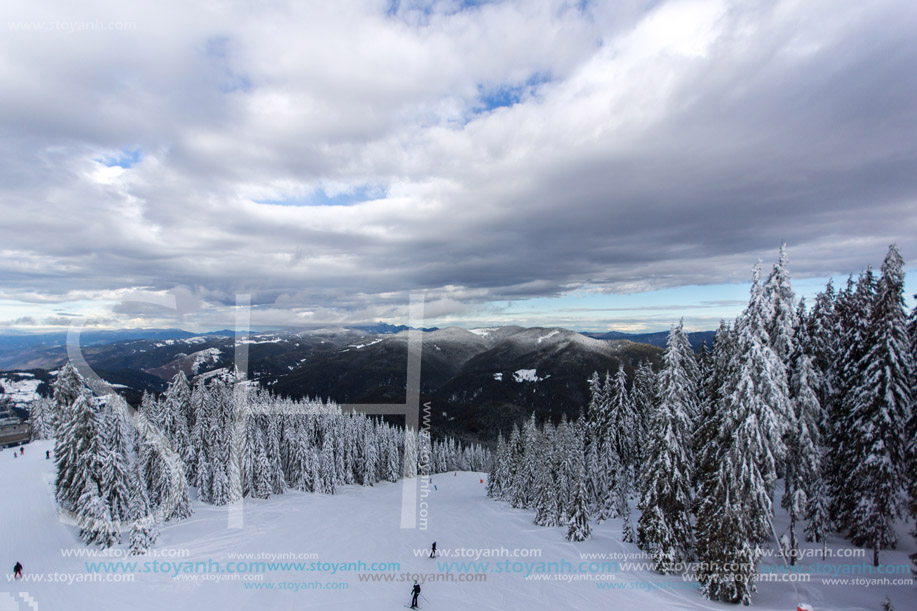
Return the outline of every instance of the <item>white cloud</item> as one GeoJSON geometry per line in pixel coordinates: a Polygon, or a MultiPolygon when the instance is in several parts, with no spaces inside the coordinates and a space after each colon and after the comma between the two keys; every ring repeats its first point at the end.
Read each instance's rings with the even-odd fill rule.
{"type": "Polygon", "coordinates": [[[119,302],[131,290],[162,294],[179,286],[194,306],[182,314],[202,325],[222,319],[237,292],[252,293],[266,320],[395,318],[412,291],[428,291],[431,310],[458,321],[491,301],[555,295],[586,285],[622,292],[747,279],[748,265],[787,239],[799,276],[853,271],[880,257],[891,240],[913,261],[917,183],[913,174],[917,50],[906,25],[917,10],[910,3],[744,2],[685,0],[588,4],[584,11],[565,1],[503,2],[464,9],[453,3],[434,3],[426,13],[406,3],[392,16],[385,2],[271,3],[256,10],[240,3],[129,5],[98,0],[91,3],[6,4],[0,11],[0,23],[14,24],[0,41],[0,118],[4,137],[0,143],[0,297],[22,302],[61,301],[119,302]],[[61,31],[61,23],[134,23],[130,30],[61,31]],[[504,107],[487,109],[487,94],[511,91],[504,107]],[[127,151],[137,152],[131,167],[108,166],[127,151]],[[270,205],[319,203],[323,196],[351,205],[270,205]]]}

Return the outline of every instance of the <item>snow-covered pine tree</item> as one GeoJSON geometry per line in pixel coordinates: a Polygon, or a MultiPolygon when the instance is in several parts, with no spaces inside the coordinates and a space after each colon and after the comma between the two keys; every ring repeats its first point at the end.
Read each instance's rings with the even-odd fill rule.
{"type": "Polygon", "coordinates": [[[57,501],[65,510],[77,511],[78,500],[85,493],[101,498],[98,486],[99,461],[103,453],[101,432],[103,425],[98,404],[88,389],[84,389],[62,415],[67,419],[62,421],[57,440],[61,447],[55,450],[56,474],[55,488],[57,501]],[[85,484],[89,480],[93,480],[94,488],[85,484]]]}
{"type": "Polygon", "coordinates": [[[76,503],[83,491],[82,486],[70,490],[68,482],[72,481],[78,456],[75,444],[75,434],[72,428],[77,425],[75,405],[81,396],[87,401],[91,401],[91,394],[77,370],[69,362],[61,368],[52,386],[53,392],[53,407],[54,417],[57,423],[54,450],[57,472],[56,499],[66,509],[75,510],[76,503]],[[66,491],[62,491],[62,485],[69,487],[66,491]],[[62,482],[62,476],[66,481],[62,482]]]}
{"type": "MultiPolygon", "coordinates": [[[[818,390],[819,403],[826,412],[832,401],[833,391],[835,386],[836,366],[838,352],[836,328],[837,324],[834,307],[835,297],[833,281],[829,280],[825,289],[816,296],[813,307],[806,321],[806,335],[808,339],[808,351],[812,356],[814,360],[813,364],[821,379],[818,390]]],[[[822,423],[823,428],[827,423],[822,423]]]]}
{"type": "MultiPolygon", "coordinates": [[[[758,547],[748,534],[758,530],[760,525],[751,523],[752,516],[744,511],[743,501],[750,496],[758,496],[758,504],[766,504],[764,484],[752,454],[742,452],[741,443],[750,440],[749,432],[736,429],[733,435],[726,434],[721,440],[729,443],[722,455],[722,461],[699,493],[699,507],[697,511],[697,540],[696,547],[699,566],[697,575],[704,594],[708,599],[734,603],[750,604],[754,586],[758,547]],[[736,473],[757,476],[750,480],[746,477],[741,481],[735,477],[736,473]]],[[[724,432],[735,428],[735,418],[729,418],[730,424],[724,432]]]]}
{"type": "Polygon", "coordinates": [[[152,510],[160,515],[162,521],[174,519],[183,519],[191,515],[192,511],[188,487],[181,458],[168,444],[161,434],[146,418],[137,417],[134,422],[138,438],[137,455],[138,476],[146,488],[152,510]]]}
{"type": "Polygon", "coordinates": [[[771,316],[767,323],[767,331],[770,338],[770,345],[776,355],[786,366],[795,350],[795,333],[798,326],[795,309],[796,305],[794,292],[791,286],[787,263],[786,243],[780,247],[778,262],[774,266],[764,287],[765,297],[769,302],[771,316]]]}
{"type": "Polygon", "coordinates": [[[265,432],[265,444],[266,456],[269,467],[269,476],[271,492],[274,494],[283,494],[286,484],[283,470],[281,449],[282,425],[281,415],[274,414],[269,411],[261,417],[267,421],[263,429],[265,432]]]}
{"type": "Polygon", "coordinates": [[[658,571],[665,573],[671,564],[687,558],[693,542],[690,512],[692,507],[691,490],[693,478],[691,449],[692,445],[692,414],[696,412],[699,371],[687,337],[683,330],[683,323],[679,322],[670,331],[663,359],[664,365],[659,374],[659,404],[654,414],[648,447],[646,467],[643,474],[640,506],[641,516],[638,522],[637,541],[640,548],[650,553],[658,571]]]}
{"type": "Polygon", "coordinates": [[[308,438],[304,415],[295,415],[293,419],[293,425],[289,429],[289,439],[290,453],[289,464],[286,479],[288,485],[297,490],[304,491],[309,491],[309,475],[311,471],[311,452],[309,448],[308,438]]]}
{"type": "MultiPolygon", "coordinates": [[[[256,424],[253,428],[254,439],[252,443],[254,455],[252,462],[252,469],[253,469],[250,494],[254,498],[266,499],[270,497],[272,491],[271,478],[271,465],[268,459],[264,433],[261,427],[256,424]]],[[[257,422],[257,418],[251,418],[250,420],[257,422]]]]}
{"type": "Polygon", "coordinates": [[[838,362],[834,397],[828,411],[829,420],[828,433],[828,451],[826,456],[830,503],[829,509],[833,524],[840,531],[849,532],[853,525],[855,509],[859,499],[847,482],[857,460],[849,434],[855,425],[853,415],[855,408],[856,386],[862,373],[860,369],[863,358],[870,348],[874,340],[869,333],[869,323],[876,290],[875,278],[871,269],[867,268],[855,283],[850,277],[844,290],[839,292],[835,303],[838,343],[838,362]]]}
{"type": "Polygon", "coordinates": [[[724,408],[724,395],[727,380],[733,376],[732,369],[739,360],[735,357],[736,343],[734,330],[722,319],[715,334],[713,346],[710,356],[710,364],[706,377],[702,382],[704,389],[704,400],[699,408],[698,417],[693,427],[694,481],[694,488],[699,491],[704,487],[704,482],[712,476],[719,461],[720,448],[718,442],[720,422],[719,418],[724,408]]]}
{"type": "Polygon", "coordinates": [[[765,481],[767,497],[772,497],[779,463],[785,456],[784,440],[789,431],[793,429],[795,417],[789,393],[787,369],[778,353],[772,348],[768,328],[774,318],[772,304],[767,293],[759,282],[760,269],[756,266],[749,305],[736,322],[737,339],[736,352],[738,359],[735,377],[730,385],[728,380],[725,400],[732,403],[741,402],[743,409],[748,409],[756,445],[755,450],[761,475],[765,481]]]}
{"type": "Polygon", "coordinates": [[[230,485],[226,464],[229,460],[229,452],[224,451],[230,427],[223,423],[221,402],[223,393],[222,384],[219,380],[214,380],[209,387],[200,382],[194,389],[195,398],[199,401],[195,415],[195,425],[192,437],[195,447],[198,494],[201,501],[217,505],[228,503],[230,485]]]}
{"type": "Polygon", "coordinates": [[[363,463],[362,485],[367,486],[372,486],[377,481],[378,458],[378,454],[373,424],[371,420],[366,419],[364,424],[363,443],[363,463]]]}
{"type": "MultiPolygon", "coordinates": [[[[417,476],[417,435],[413,428],[405,428],[404,433],[404,447],[403,470],[403,476],[407,478],[413,478],[417,476]]],[[[491,486],[490,481],[488,481],[488,492],[490,496],[491,486]]],[[[500,440],[503,440],[501,435],[500,440]]]]}
{"type": "Polygon", "coordinates": [[[388,431],[385,436],[386,457],[385,470],[385,479],[391,482],[395,482],[399,480],[401,467],[398,448],[394,437],[395,432],[393,429],[388,431]]]}
{"type": "Polygon", "coordinates": [[[82,377],[72,363],[68,361],[59,371],[52,386],[53,394],[54,407],[58,415],[66,412],[83,392],[86,386],[82,377]]]}
{"type": "Polygon", "coordinates": [[[568,467],[575,475],[572,487],[573,492],[570,501],[570,506],[567,511],[569,518],[567,524],[567,539],[574,542],[584,541],[591,536],[591,528],[589,524],[589,517],[586,499],[585,480],[585,468],[583,458],[583,439],[584,431],[581,429],[576,431],[572,443],[571,452],[567,455],[568,467]]]}
{"type": "MultiPolygon", "coordinates": [[[[606,373],[606,383],[603,384],[598,372],[593,372],[588,381],[590,399],[585,411],[582,424],[584,433],[586,488],[587,505],[591,514],[597,514],[609,484],[610,475],[604,465],[602,449],[606,441],[606,431],[610,424],[610,413],[608,401],[608,390],[611,386],[610,375],[606,373]]],[[[599,516],[600,522],[605,516],[599,516]]]]}
{"type": "Polygon", "coordinates": [[[507,446],[501,430],[498,435],[494,458],[492,462],[488,476],[486,488],[488,496],[492,498],[500,498],[502,494],[502,489],[504,485],[504,478],[506,467],[505,462],[507,455],[507,446]]]}
{"type": "Polygon", "coordinates": [[[749,604],[755,587],[756,564],[759,552],[758,544],[764,540],[771,512],[771,502],[766,476],[761,472],[762,456],[767,454],[766,444],[756,426],[755,409],[747,393],[755,386],[743,367],[743,378],[723,404],[725,409],[717,415],[718,434],[713,447],[707,448],[708,459],[715,458],[712,471],[701,479],[697,506],[696,547],[699,564],[698,579],[707,598],[726,602],[749,604]]]}
{"type": "MultiPolygon", "coordinates": [[[[649,360],[643,360],[635,371],[631,395],[634,409],[637,419],[637,431],[635,445],[636,454],[635,459],[635,464],[640,465],[644,464],[647,453],[653,414],[658,404],[658,399],[656,395],[656,375],[649,360]]],[[[697,414],[691,414],[692,423],[697,414]]]]}
{"type": "Polygon", "coordinates": [[[127,421],[127,404],[119,395],[108,395],[106,407],[102,410],[101,448],[102,456],[99,489],[103,500],[107,503],[112,520],[117,524],[128,524],[131,518],[131,498],[133,494],[132,464],[133,446],[130,428],[127,421]]]}
{"type": "MultiPolygon", "coordinates": [[[[335,425],[336,432],[334,442],[335,476],[335,485],[344,485],[348,483],[347,477],[346,452],[346,433],[342,417],[336,415],[335,419],[336,427],[335,425]]],[[[410,462],[405,461],[404,466],[404,477],[416,477],[416,436],[411,432],[405,435],[405,456],[409,451],[413,452],[410,462]],[[411,448],[407,448],[408,438],[411,442],[411,448]],[[415,475],[408,475],[409,471],[415,475]]]]}
{"type": "Polygon", "coordinates": [[[546,422],[538,442],[541,459],[536,466],[534,485],[533,504],[535,511],[535,524],[550,527],[559,525],[558,491],[555,479],[555,474],[558,470],[555,461],[556,455],[555,451],[556,445],[555,433],[551,424],[546,422]]]}
{"type": "Polygon", "coordinates": [[[586,436],[585,441],[587,446],[591,444],[593,440],[601,437],[600,430],[607,426],[608,412],[608,399],[606,388],[598,372],[595,370],[588,380],[588,384],[590,400],[586,410],[586,436]]]}
{"type": "Polygon", "coordinates": [[[609,397],[610,421],[605,433],[614,455],[616,459],[622,468],[615,479],[614,485],[618,489],[623,489],[624,494],[628,494],[633,487],[634,479],[634,472],[637,467],[635,458],[637,453],[636,444],[636,438],[639,426],[634,404],[627,388],[627,378],[623,365],[619,366],[610,388],[609,397]]]}
{"type": "Polygon", "coordinates": [[[820,437],[819,432],[822,415],[817,393],[817,376],[812,357],[804,352],[802,344],[798,342],[796,352],[791,360],[790,390],[795,412],[795,427],[786,440],[787,449],[784,478],[785,486],[781,504],[790,517],[789,534],[790,564],[794,565],[798,554],[796,522],[806,516],[810,521],[806,529],[815,540],[823,541],[827,529],[824,499],[818,497],[822,494],[820,456],[819,449],[820,437]]]}
{"type": "Polygon", "coordinates": [[[321,458],[318,449],[314,446],[312,446],[310,451],[311,455],[310,461],[311,471],[310,475],[311,489],[316,493],[320,492],[321,486],[321,458]]]}
{"type": "Polygon", "coordinates": [[[332,440],[326,437],[323,444],[320,458],[319,475],[319,485],[317,491],[323,494],[335,494],[335,466],[332,440]]]}
{"type": "Polygon", "coordinates": [[[159,530],[155,515],[149,501],[145,484],[141,475],[135,466],[131,479],[131,493],[129,546],[131,555],[138,555],[146,553],[155,543],[159,535],[159,530]]]}
{"type": "MultiPolygon", "coordinates": [[[[911,517],[915,522],[915,528],[912,532],[912,536],[917,540],[917,305],[916,303],[910,314],[908,322],[908,330],[911,352],[912,372],[911,376],[912,402],[910,418],[908,425],[908,437],[910,441],[908,449],[909,508],[911,517]]],[[[910,556],[914,566],[912,570],[913,574],[917,577],[917,551],[910,556]]],[[[912,297],[917,303],[917,294],[912,297]]]]}
{"type": "Polygon", "coordinates": [[[194,412],[191,387],[184,373],[179,371],[171,380],[163,399],[165,407],[171,414],[174,426],[170,439],[172,447],[182,460],[187,482],[192,482],[192,475],[195,464],[194,448],[192,443],[191,434],[194,423],[194,412]]]}
{"type": "Polygon", "coordinates": [[[512,495],[509,500],[513,507],[521,508],[530,507],[533,498],[536,469],[539,459],[539,432],[537,428],[534,411],[522,428],[521,439],[521,455],[518,467],[514,474],[511,487],[512,495]]]}
{"type": "Polygon", "coordinates": [[[31,402],[29,416],[31,436],[31,440],[52,439],[55,435],[55,420],[51,402],[45,398],[41,397],[31,402]]]}
{"type": "Polygon", "coordinates": [[[749,306],[736,322],[736,342],[733,363],[726,366],[727,375],[720,393],[721,405],[717,415],[717,435],[705,451],[704,462],[713,469],[702,476],[697,513],[697,550],[701,568],[697,574],[704,593],[709,599],[748,604],[755,589],[754,584],[759,547],[768,537],[772,512],[772,499],[778,464],[785,454],[783,439],[794,422],[784,365],[770,346],[768,323],[773,319],[771,303],[760,283],[760,267],[755,266],[749,306]]]}
{"type": "Polygon", "coordinates": [[[630,504],[627,496],[619,491],[619,513],[622,517],[622,542],[627,543],[636,543],[636,537],[632,523],[631,518],[630,504]]]}
{"type": "Polygon", "coordinates": [[[97,482],[92,478],[86,478],[83,482],[83,488],[76,504],[76,511],[81,539],[88,545],[97,545],[101,548],[110,548],[119,538],[119,532],[110,515],[107,505],[101,496],[97,482]]]}
{"type": "Polygon", "coordinates": [[[241,485],[243,497],[252,496],[255,488],[256,470],[258,466],[258,451],[263,452],[263,447],[258,448],[259,435],[257,430],[258,426],[250,405],[246,403],[240,406],[240,422],[235,423],[238,429],[233,440],[237,447],[237,452],[240,463],[241,485]]]}
{"type": "MultiPolygon", "coordinates": [[[[418,477],[427,478],[432,474],[432,444],[428,430],[423,429],[418,432],[418,477]]],[[[518,442],[518,427],[515,430],[518,442]]]]}
{"type": "Polygon", "coordinates": [[[907,431],[913,403],[911,386],[912,366],[903,295],[904,279],[904,263],[894,244],[885,258],[872,305],[867,332],[871,342],[859,365],[859,376],[852,390],[851,428],[847,434],[851,469],[848,483],[856,500],[848,527],[854,544],[872,547],[874,565],[879,566],[879,551],[896,544],[895,521],[901,514],[905,504],[908,446],[907,431]]]}
{"type": "MultiPolygon", "coordinates": [[[[574,423],[568,421],[564,413],[555,435],[557,441],[556,445],[557,483],[558,509],[558,523],[562,525],[568,523],[569,517],[569,509],[572,505],[573,490],[576,483],[575,462],[566,460],[571,453],[576,452],[578,447],[576,430],[585,431],[585,424],[582,419],[574,423]]],[[[587,512],[589,508],[587,503],[587,512]]]]}
{"type": "Polygon", "coordinates": [[[147,420],[161,431],[165,432],[166,430],[164,423],[163,411],[155,396],[144,390],[141,400],[139,411],[147,420]]]}

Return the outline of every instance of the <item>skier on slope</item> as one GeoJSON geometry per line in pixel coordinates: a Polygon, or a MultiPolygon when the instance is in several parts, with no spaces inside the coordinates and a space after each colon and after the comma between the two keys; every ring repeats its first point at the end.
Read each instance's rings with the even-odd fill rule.
{"type": "Polygon", "coordinates": [[[417,608],[418,600],[418,596],[420,595],[421,589],[420,585],[415,581],[412,590],[412,597],[411,608],[417,608]]]}
{"type": "Polygon", "coordinates": [[[17,579],[21,579],[22,577],[22,570],[23,568],[20,562],[17,561],[13,568],[14,568],[14,578],[17,579]]]}
{"type": "Polygon", "coordinates": [[[431,555],[428,557],[433,558],[436,556],[436,542],[434,541],[432,545],[431,555]]]}

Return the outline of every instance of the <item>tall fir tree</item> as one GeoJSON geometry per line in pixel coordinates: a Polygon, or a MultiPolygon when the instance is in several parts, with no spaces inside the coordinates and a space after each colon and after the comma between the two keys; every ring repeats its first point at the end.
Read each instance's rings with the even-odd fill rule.
{"type": "Polygon", "coordinates": [[[575,474],[572,484],[572,496],[570,500],[570,506],[567,511],[569,516],[567,524],[567,539],[574,542],[586,541],[591,535],[585,485],[585,468],[583,460],[583,430],[578,430],[574,437],[572,450],[567,458],[570,464],[570,471],[575,474]]]}
{"type": "MultiPolygon", "coordinates": [[[[83,492],[82,487],[68,490],[62,494],[62,478],[67,481],[72,481],[76,465],[80,458],[75,442],[75,434],[72,428],[77,424],[76,407],[79,398],[86,402],[91,401],[91,394],[77,371],[69,361],[59,371],[52,386],[53,396],[53,411],[57,425],[55,433],[54,453],[57,471],[56,499],[64,507],[71,510],[75,509],[77,501],[83,492]]],[[[83,402],[80,407],[86,407],[83,402]]]]}
{"type": "Polygon", "coordinates": [[[896,544],[895,519],[900,516],[905,505],[908,443],[907,430],[912,408],[911,374],[912,366],[903,295],[904,281],[904,263],[896,247],[892,245],[883,263],[870,313],[867,333],[870,340],[869,349],[860,360],[858,378],[852,390],[851,428],[848,432],[849,455],[852,459],[849,481],[856,499],[848,526],[854,544],[872,547],[874,564],[878,567],[880,550],[896,544]]]}
{"type": "Polygon", "coordinates": [[[796,524],[803,517],[809,518],[807,532],[813,540],[823,541],[827,530],[819,454],[821,409],[815,389],[817,385],[817,376],[812,357],[804,351],[802,344],[798,344],[791,365],[790,389],[795,413],[795,425],[787,439],[787,453],[784,472],[784,494],[781,501],[782,507],[787,510],[790,519],[789,534],[790,564],[795,564],[798,554],[796,524]]]}
{"type": "Polygon", "coordinates": [[[637,542],[640,547],[651,554],[657,571],[665,573],[671,564],[688,557],[693,542],[691,520],[692,458],[691,454],[692,414],[696,412],[699,371],[681,322],[670,331],[659,377],[659,405],[654,414],[639,507],[641,516],[638,522],[637,542]]]}
{"type": "Polygon", "coordinates": [[[712,600],[749,604],[755,588],[756,565],[761,545],[768,537],[773,509],[772,501],[778,466],[785,455],[784,438],[795,425],[784,363],[773,348],[769,328],[774,318],[773,302],[760,282],[760,267],[755,267],[749,305],[736,322],[735,347],[719,393],[720,408],[716,416],[716,435],[708,440],[711,445],[704,450],[706,464],[711,470],[702,476],[697,513],[697,553],[702,567],[698,574],[704,594],[712,600]]]}
{"type": "MultiPolygon", "coordinates": [[[[917,540],[917,303],[911,311],[908,322],[908,332],[910,345],[912,366],[911,377],[912,401],[907,436],[909,440],[908,455],[909,508],[911,517],[916,525],[911,535],[917,540]]],[[[909,557],[914,565],[913,572],[917,577],[917,551],[909,557]]],[[[912,296],[917,302],[917,295],[912,296]]]]}
{"type": "MultiPolygon", "coordinates": [[[[649,360],[643,360],[635,371],[631,394],[634,411],[637,419],[637,431],[635,439],[635,464],[643,465],[646,459],[649,439],[655,409],[658,404],[657,391],[657,377],[649,360]]],[[[691,414],[692,422],[697,414],[691,414]]]]}
{"type": "Polygon", "coordinates": [[[875,279],[871,269],[867,269],[855,282],[849,278],[845,289],[838,294],[835,304],[838,353],[836,382],[831,404],[828,410],[829,423],[827,432],[828,436],[827,471],[830,501],[829,510],[832,522],[837,529],[846,532],[854,527],[856,505],[858,501],[855,493],[847,483],[857,458],[849,433],[855,425],[853,414],[856,408],[856,387],[861,373],[860,368],[864,355],[869,352],[873,339],[869,333],[869,324],[876,288],[875,279]]]}

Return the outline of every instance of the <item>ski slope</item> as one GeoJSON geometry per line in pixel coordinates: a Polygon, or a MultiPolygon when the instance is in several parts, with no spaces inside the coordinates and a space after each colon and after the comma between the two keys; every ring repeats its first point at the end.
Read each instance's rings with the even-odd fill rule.
{"type": "MultiPolygon", "coordinates": [[[[11,448],[0,452],[0,551],[6,567],[0,590],[0,611],[130,609],[141,611],[216,609],[331,609],[354,610],[400,609],[409,603],[413,573],[422,577],[421,609],[452,611],[478,610],[637,609],[731,609],[735,606],[707,601],[676,576],[664,577],[645,570],[618,568],[610,582],[623,589],[600,589],[588,570],[574,575],[579,581],[526,580],[524,564],[518,572],[494,573],[497,563],[567,562],[578,566],[581,553],[640,553],[636,546],[620,542],[621,521],[615,519],[595,527],[590,541],[574,544],[565,541],[563,529],[534,526],[532,512],[514,509],[486,498],[481,473],[436,474],[428,493],[426,530],[401,528],[402,483],[381,483],[371,488],[344,486],[333,497],[292,491],[267,500],[247,500],[231,509],[194,502],[194,515],[185,521],[165,524],[154,552],[173,551],[183,557],[73,557],[68,550],[86,551],[75,527],[60,520],[53,499],[53,461],[44,459],[50,440],[27,444],[24,456],[13,458],[11,448]],[[87,562],[138,563],[167,562],[220,563],[221,573],[90,572],[87,562]],[[241,560],[232,554],[263,555],[242,561],[268,562],[264,555],[275,555],[275,562],[325,563],[326,570],[296,570],[291,564],[247,575],[260,581],[238,581],[240,574],[226,574],[227,563],[241,560]],[[441,579],[448,562],[473,562],[475,558],[455,558],[456,549],[477,550],[479,563],[489,562],[484,582],[430,581],[431,576],[441,579]],[[541,557],[486,557],[486,550],[533,550],[541,557]],[[25,580],[10,581],[14,562],[23,563],[25,580]],[[398,563],[394,570],[370,571],[370,563],[398,563]],[[440,558],[428,559],[426,551],[436,540],[440,558]],[[366,563],[364,570],[348,570],[342,563],[366,563]],[[372,575],[381,581],[361,581],[359,574],[372,575]],[[278,556],[300,554],[298,560],[278,556]],[[397,581],[385,581],[384,572],[397,581]]],[[[817,610],[878,610],[887,594],[898,610],[917,609],[914,585],[864,586],[823,585],[821,576],[812,576],[812,583],[797,583],[798,595],[790,583],[760,583],[753,607],[763,610],[794,610],[800,602],[817,610]]],[[[883,552],[883,564],[910,564],[906,555],[913,552],[912,538],[903,536],[898,550],[883,552]]],[[[867,558],[827,559],[833,565],[869,563],[867,558]]],[[[850,549],[838,540],[830,549],[850,549]]],[[[126,538],[118,553],[126,553],[126,538]]]]}

